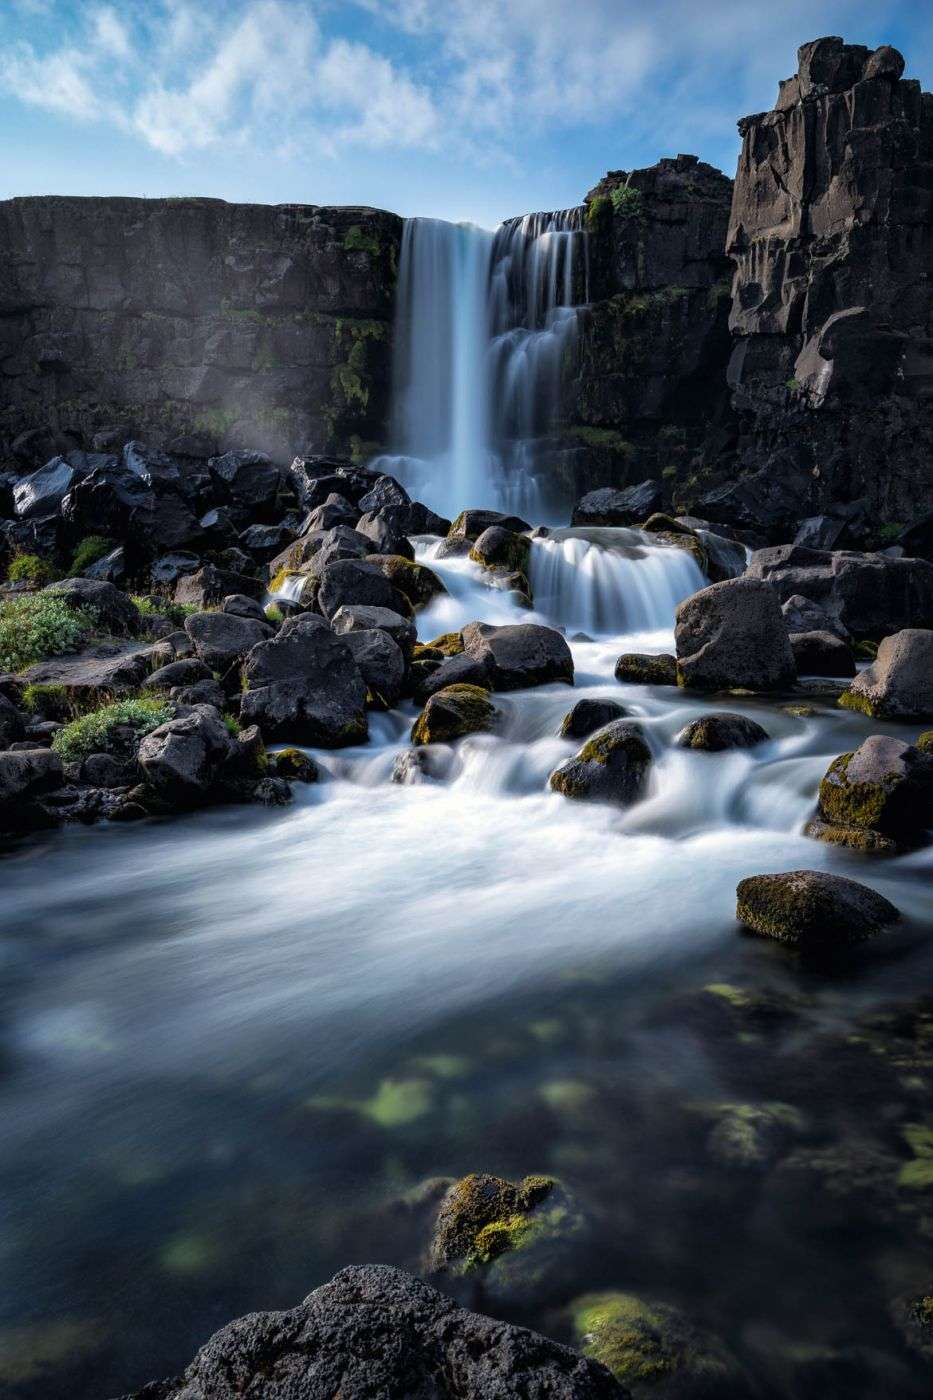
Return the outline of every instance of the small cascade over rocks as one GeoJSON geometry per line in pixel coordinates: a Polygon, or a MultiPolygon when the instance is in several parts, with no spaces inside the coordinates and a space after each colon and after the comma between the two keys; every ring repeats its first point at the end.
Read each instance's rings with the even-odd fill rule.
{"type": "Polygon", "coordinates": [[[540,518],[563,511],[567,503],[549,499],[546,481],[556,445],[552,436],[564,353],[576,335],[579,310],[587,295],[586,240],[580,208],[510,219],[495,232],[434,219],[410,219],[404,229],[399,272],[392,453],[378,457],[371,465],[400,479],[414,496],[449,517],[472,502],[540,518]]]}

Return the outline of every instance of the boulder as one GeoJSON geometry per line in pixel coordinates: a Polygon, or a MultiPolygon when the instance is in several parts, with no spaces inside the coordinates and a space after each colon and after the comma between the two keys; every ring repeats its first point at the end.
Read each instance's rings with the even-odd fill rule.
{"type": "Polygon", "coordinates": [[[153,587],[157,589],[171,589],[183,575],[196,573],[203,563],[199,555],[186,551],[175,551],[162,556],[153,562],[149,570],[149,576],[153,587]]]}
{"type": "Polygon", "coordinates": [[[557,681],[573,685],[574,665],[569,646],[562,635],[553,629],[532,623],[501,626],[472,622],[462,630],[465,655],[483,665],[491,688],[496,691],[505,691],[546,684],[557,681]]]}
{"type": "Polygon", "coordinates": [[[498,527],[512,532],[521,533],[531,528],[528,523],[519,517],[492,510],[469,509],[461,512],[452,523],[447,533],[449,537],[464,539],[475,542],[484,531],[491,527],[498,527]]]}
{"type": "Polygon", "coordinates": [[[801,676],[846,677],[854,675],[856,669],[854,656],[849,645],[831,632],[822,630],[790,634],[789,638],[797,672],[801,676]]]}
{"type": "Polygon", "coordinates": [[[399,556],[414,560],[414,548],[407,536],[402,533],[386,518],[384,512],[365,514],[356,521],[356,530],[372,541],[372,546],[378,554],[399,556]]]}
{"type": "Polygon", "coordinates": [[[263,598],[265,591],[264,586],[258,579],[219,568],[212,564],[205,564],[197,572],[180,577],[176,585],[174,596],[176,602],[206,608],[220,605],[227,595],[241,594],[258,599],[263,598]]]}
{"type": "Polygon", "coordinates": [[[678,733],[674,741],[675,747],[711,752],[720,752],[730,749],[751,747],[769,740],[768,732],[755,721],[742,715],[726,712],[713,712],[699,717],[688,724],[678,733]]]}
{"type": "Polygon", "coordinates": [[[493,526],[488,528],[479,535],[471,548],[469,556],[473,561],[488,569],[502,569],[527,575],[530,557],[530,540],[525,536],[498,526],[493,526]]]}
{"type": "Polygon", "coordinates": [[[710,690],[737,688],[773,690],[790,686],[796,678],[794,659],[776,591],[762,580],[745,576],[708,586],[681,603],[677,609],[675,633],[679,684],[692,688],[710,690]]]}
{"type": "Polygon", "coordinates": [[[264,623],[268,622],[263,606],[254,598],[241,594],[232,594],[225,597],[220,610],[225,614],[251,619],[264,623]]]}
{"type": "Polygon", "coordinates": [[[758,532],[773,540],[788,539],[794,534],[800,521],[811,513],[813,494],[813,480],[785,457],[779,456],[772,459],[759,471],[739,479],[732,479],[701,496],[696,503],[696,512],[711,521],[758,532]]]}
{"type": "Polygon", "coordinates": [[[485,657],[462,652],[448,657],[441,661],[434,660],[416,661],[412,664],[412,674],[414,697],[423,703],[433,694],[449,686],[465,684],[490,689],[490,684],[485,657]]]}
{"type": "Polygon", "coordinates": [[[428,1254],[428,1267],[435,1272],[467,1273],[490,1262],[495,1252],[494,1238],[500,1236],[505,1226],[520,1219],[527,1225],[544,1204],[552,1198],[559,1185],[552,1177],[538,1175],[527,1176],[517,1183],[485,1173],[472,1173],[453,1183],[443,1195],[436,1218],[428,1254]]]}
{"type": "Polygon", "coordinates": [[[299,748],[289,747],[268,755],[269,769],[273,776],[280,777],[290,781],[299,781],[307,784],[318,782],[320,775],[320,771],[314,759],[299,748]]]}
{"type": "Polygon", "coordinates": [[[239,547],[260,563],[266,563],[279,554],[294,538],[294,533],[281,525],[263,524],[258,523],[251,525],[240,533],[238,540],[239,547]]]}
{"type": "Polygon", "coordinates": [[[38,747],[30,749],[20,749],[0,753],[0,821],[5,820],[16,805],[24,801],[53,790],[63,783],[63,767],[60,757],[48,748],[38,747]]]}
{"type": "Polygon", "coordinates": [[[584,738],[613,721],[625,717],[626,712],[623,706],[610,699],[581,699],[575,703],[568,713],[564,716],[559,729],[560,736],[566,738],[584,738]]]}
{"type": "Polygon", "coordinates": [[[782,611],[788,631],[790,635],[812,632],[830,632],[846,643],[850,641],[848,630],[830,613],[823,607],[800,594],[793,594],[782,605],[782,611]]]}
{"type": "Polygon", "coordinates": [[[359,514],[381,511],[384,507],[406,505],[410,503],[410,497],[404,487],[390,475],[384,475],[377,478],[370,489],[358,500],[359,514]]]}
{"type": "Polygon", "coordinates": [[[354,527],[359,519],[360,510],[343,496],[333,491],[322,503],[308,512],[302,523],[301,535],[319,530],[328,530],[340,525],[354,527]]]}
{"type": "Polygon", "coordinates": [[[873,734],[853,752],[843,754],[833,760],[820,784],[818,813],[824,828],[808,826],[808,834],[840,844],[866,849],[890,849],[920,843],[933,822],[933,755],[893,737],[873,734]]]}
{"type": "Polygon", "coordinates": [[[304,510],[308,511],[323,503],[331,493],[341,494],[355,505],[365,493],[371,489],[380,474],[367,468],[356,466],[348,459],[331,456],[306,456],[294,458],[288,470],[289,482],[304,510]]]}
{"type": "Polygon", "coordinates": [[[204,548],[215,551],[236,545],[241,533],[230,507],[213,507],[200,518],[199,527],[204,548]]]}
{"type": "Polygon", "coordinates": [[[197,705],[186,713],[170,720],[143,737],[138,748],[137,759],[147,784],[162,800],[179,807],[196,806],[209,799],[226,763],[235,756],[236,746],[217,710],[208,705],[197,705]]]}
{"type": "Polygon", "coordinates": [[[54,458],[15,485],[12,492],[15,515],[21,519],[47,516],[55,513],[60,509],[62,502],[76,481],[80,479],[79,475],[64,457],[59,456],[54,458]]]}
{"type": "Polygon", "coordinates": [[[400,647],[387,631],[378,629],[352,630],[343,634],[343,640],[354,659],[369,692],[369,703],[380,709],[392,709],[398,702],[402,693],[406,671],[405,657],[400,647]]]}
{"type": "Polygon", "coordinates": [[[844,518],[822,514],[803,519],[793,537],[793,544],[819,550],[832,550],[846,530],[847,522],[844,518]]]}
{"type": "Polygon", "coordinates": [[[651,761],[651,753],[639,724],[625,720],[615,720],[595,732],[575,756],[564,763],[550,775],[549,783],[553,790],[573,799],[611,802],[627,806],[637,801],[644,793],[651,761]]]}
{"type": "Polygon", "coordinates": [[[269,1400],[364,1400],[541,1400],[623,1400],[628,1393],[601,1364],[526,1329],[470,1312],[414,1277],[384,1264],[346,1268],[288,1312],[254,1313],[228,1324],[205,1343],[181,1378],[148,1386],[123,1400],[236,1400],[249,1394],[269,1400]]]}
{"type": "Polygon", "coordinates": [[[756,551],[748,564],[747,577],[769,581],[783,602],[800,593],[827,611],[835,622],[857,637],[882,637],[896,630],[928,627],[933,619],[933,563],[922,559],[894,558],[881,554],[852,551],[818,551],[790,544],[756,551]]]}
{"type": "Polygon", "coordinates": [[[607,487],[592,491],[582,497],[574,507],[571,518],[572,526],[633,526],[648,519],[654,514],[663,510],[664,494],[661,481],[645,480],[638,484],[622,489],[607,487]]]}
{"type": "Polygon", "coordinates": [[[896,544],[902,547],[905,555],[909,557],[917,557],[933,561],[933,509],[911,522],[897,537],[896,544]]]}
{"type": "Polygon", "coordinates": [[[208,666],[201,660],[193,658],[184,658],[169,663],[150,674],[142,683],[143,690],[168,691],[175,687],[192,685],[203,680],[212,680],[212,673],[208,666]]]}
{"type": "Polygon", "coordinates": [[[347,526],[339,525],[325,531],[314,531],[304,534],[273,559],[267,568],[272,579],[283,570],[305,572],[318,577],[328,563],[339,559],[362,558],[372,551],[372,540],[347,526]]]}
{"type": "Polygon", "coordinates": [[[347,644],[322,619],[306,615],[286,620],[275,637],[258,645],[249,653],[243,673],[246,688],[241,699],[241,717],[244,723],[258,723],[266,739],[284,738],[332,748],[365,741],[368,730],[365,710],[366,684],[347,644]]]}
{"type": "Polygon", "coordinates": [[[16,705],[0,692],[0,749],[6,749],[10,744],[23,740],[25,733],[25,724],[22,716],[16,705]]]}
{"type": "Polygon", "coordinates": [[[215,484],[235,508],[256,512],[267,511],[275,506],[281,483],[281,473],[265,453],[250,451],[231,451],[209,459],[208,466],[215,484]]]}
{"type": "Polygon", "coordinates": [[[383,555],[371,554],[366,556],[366,562],[375,565],[399,592],[405,596],[413,609],[426,605],[436,597],[446,594],[447,590],[441,579],[428,567],[398,555],[383,555]]]}
{"type": "Polygon", "coordinates": [[[829,952],[870,938],[899,918],[899,911],[887,900],[869,888],[850,879],[812,870],[799,870],[777,874],[752,876],[741,881],[737,888],[737,920],[757,935],[781,941],[807,953],[829,952]]]}
{"type": "Polygon", "coordinates": [[[406,598],[389,580],[379,566],[369,561],[353,558],[334,560],[328,563],[320,574],[317,601],[321,613],[330,620],[343,605],[362,605],[382,607],[403,615],[410,613],[410,606],[406,598]]]}
{"type": "Polygon", "coordinates": [[[673,686],[677,685],[677,659],[669,654],[639,654],[627,653],[621,655],[616,662],[615,675],[617,680],[624,683],[673,686]]]}
{"type": "Polygon", "coordinates": [[[499,718],[499,713],[493,704],[486,689],[478,685],[461,683],[446,686],[430,696],[412,728],[411,739],[415,745],[452,741],[467,734],[493,730],[499,718]]]}
{"type": "Polygon", "coordinates": [[[71,702],[80,702],[82,708],[90,704],[101,703],[101,697],[110,693],[138,689],[150,671],[155,649],[147,645],[111,642],[92,646],[77,654],[49,659],[27,668],[21,678],[24,684],[61,686],[71,702]]]}
{"type": "Polygon", "coordinates": [[[156,498],[151,486],[141,477],[115,458],[103,457],[90,473],[76,480],[61,503],[61,515],[73,537],[79,539],[90,534],[100,534],[110,538],[125,540],[131,537],[145,540],[155,512],[156,498]]]}
{"type": "Polygon", "coordinates": [[[212,677],[184,685],[171,687],[169,698],[178,706],[208,705],[220,711],[227,706],[227,696],[221,684],[212,677]]]}
{"type": "Polygon", "coordinates": [[[915,628],[903,630],[882,639],[874,662],[856,676],[850,687],[839,700],[840,705],[876,718],[921,720],[933,718],[933,630],[915,628]]]}
{"type": "Polygon", "coordinates": [[[213,671],[223,672],[243,658],[257,645],[273,636],[275,629],[267,622],[224,612],[207,612],[190,615],[185,621],[185,629],[193,641],[197,655],[203,663],[213,671]]]}
{"type": "Polygon", "coordinates": [[[385,608],[360,605],[342,605],[330,619],[334,632],[339,635],[376,629],[386,632],[406,654],[410,653],[416,639],[416,625],[412,619],[385,608]]]}
{"type": "Polygon", "coordinates": [[[62,580],[49,585],[42,591],[61,598],[69,607],[86,610],[94,614],[102,629],[117,635],[134,635],[139,631],[140,611],[128,596],[110,583],[79,577],[62,580]]]}
{"type": "Polygon", "coordinates": [[[82,571],[82,576],[100,582],[107,582],[119,588],[125,587],[127,573],[126,558],[126,553],[123,547],[119,546],[94,562],[82,571]]]}

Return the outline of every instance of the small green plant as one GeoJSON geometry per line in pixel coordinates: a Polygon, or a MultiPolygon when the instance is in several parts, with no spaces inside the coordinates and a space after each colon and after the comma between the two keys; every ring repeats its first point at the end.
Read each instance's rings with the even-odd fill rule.
{"type": "Polygon", "coordinates": [[[198,612],[211,610],[201,608],[194,604],[179,603],[166,599],[155,600],[145,595],[131,595],[131,599],[136,605],[141,615],[145,617],[165,617],[177,628],[183,628],[186,618],[198,612]]]}
{"type": "Polygon", "coordinates": [[[644,211],[644,201],[641,191],[627,185],[615,187],[611,192],[610,198],[613,211],[616,215],[624,219],[631,219],[641,217],[644,211]]]}
{"type": "Polygon", "coordinates": [[[233,715],[227,714],[222,717],[225,726],[232,737],[237,738],[241,732],[241,725],[239,720],[233,715]]]}
{"type": "Polygon", "coordinates": [[[802,388],[800,382],[795,376],[786,381],[785,387],[794,393],[802,388]]]}
{"type": "Polygon", "coordinates": [[[380,244],[375,234],[368,233],[359,225],[353,225],[347,231],[344,237],[343,246],[346,251],[363,251],[375,256],[380,252],[380,244]]]}
{"type": "Polygon", "coordinates": [[[69,573],[73,577],[78,576],[86,569],[103,558],[115,548],[114,541],[99,535],[93,535],[84,538],[78,545],[74,552],[69,573]]]}
{"type": "Polygon", "coordinates": [[[895,542],[905,528],[904,524],[900,522],[888,522],[880,527],[878,531],[878,539],[885,547],[895,542]]]}
{"type": "Polygon", "coordinates": [[[27,553],[16,554],[8,568],[8,579],[12,582],[26,582],[40,586],[54,581],[58,576],[57,572],[52,565],[35,554],[27,553]]]}
{"type": "Polygon", "coordinates": [[[76,719],[55,734],[52,743],[53,750],[66,762],[78,761],[94,753],[109,752],[126,747],[122,737],[113,732],[120,729],[131,729],[135,742],[173,717],[173,707],[162,700],[142,698],[128,698],[111,703],[76,719]]]}
{"type": "Polygon", "coordinates": [[[284,619],[284,615],[280,607],[276,603],[271,603],[265,607],[265,615],[268,621],[274,625],[280,625],[284,619]]]}
{"type": "Polygon", "coordinates": [[[22,698],[23,707],[32,714],[40,714],[47,718],[58,720],[64,719],[71,711],[65,686],[49,683],[33,683],[25,687],[22,698]]]}
{"type": "Polygon", "coordinates": [[[95,626],[97,619],[90,610],[72,608],[60,597],[45,592],[10,598],[0,605],[0,671],[17,672],[37,661],[76,650],[95,626]]]}
{"type": "Polygon", "coordinates": [[[610,221],[612,216],[612,202],[606,195],[600,195],[591,200],[587,206],[586,221],[588,228],[592,231],[598,231],[610,221]]]}

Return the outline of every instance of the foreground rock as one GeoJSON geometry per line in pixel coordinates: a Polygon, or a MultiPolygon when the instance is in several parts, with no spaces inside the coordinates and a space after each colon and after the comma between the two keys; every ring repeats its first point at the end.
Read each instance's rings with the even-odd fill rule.
{"type": "Polygon", "coordinates": [[[366,685],[368,703],[375,708],[383,710],[392,709],[398,702],[402,694],[406,670],[405,657],[400,647],[387,631],[375,629],[348,631],[343,637],[344,643],[350,652],[366,685]]]}
{"type": "Polygon", "coordinates": [[[491,731],[495,726],[500,715],[484,688],[470,684],[455,684],[440,689],[430,696],[413,726],[411,733],[412,742],[417,745],[452,741],[471,733],[491,731]]]}
{"type": "Polygon", "coordinates": [[[812,870],[749,877],[738,884],[736,918],[747,928],[761,936],[771,938],[810,953],[824,953],[869,939],[899,918],[899,911],[888,901],[870,889],[852,880],[812,870]]]}
{"type": "Polygon", "coordinates": [[[663,489],[659,481],[647,480],[636,485],[620,490],[608,487],[591,491],[579,500],[573,510],[571,520],[572,526],[634,526],[663,509],[663,489]]]}
{"type": "Polygon", "coordinates": [[[190,615],[185,622],[185,630],[192,641],[198,658],[211,671],[223,672],[243,658],[259,643],[272,637],[275,629],[265,621],[226,612],[208,612],[190,615]]]}
{"type": "Polygon", "coordinates": [[[263,1400],[416,1400],[577,1400],[623,1400],[628,1394],[602,1365],[530,1331],[468,1311],[414,1277],[383,1264],[346,1268],[295,1308],[284,1312],[251,1314],[227,1325],[205,1344],[181,1378],[148,1387],[125,1400],[237,1400],[248,1395],[263,1400]]]}
{"type": "Polygon", "coordinates": [[[682,602],[677,609],[675,633],[679,683],[687,687],[708,690],[736,688],[772,690],[790,687],[796,678],[794,658],[777,595],[769,585],[755,578],[743,577],[711,585],[682,602]]]}
{"type": "Polygon", "coordinates": [[[462,632],[465,656],[481,666],[493,690],[506,691],[556,682],[573,684],[574,666],[569,646],[562,635],[553,629],[532,623],[504,626],[495,626],[473,621],[462,632]]]}
{"type": "Polygon", "coordinates": [[[730,749],[751,747],[770,739],[766,730],[755,721],[742,715],[725,712],[703,715],[691,722],[680,731],[673,742],[678,747],[709,752],[718,752],[730,749]]]}
{"type": "Polygon", "coordinates": [[[561,737],[578,739],[585,738],[614,720],[624,718],[626,713],[624,707],[611,699],[580,699],[563,718],[559,731],[561,737]]]}
{"type": "Polygon", "coordinates": [[[45,748],[35,748],[0,753],[0,832],[25,829],[34,824],[46,824],[39,819],[38,811],[31,806],[32,799],[52,791],[61,786],[63,779],[62,763],[58,755],[45,748]]]}
{"type": "Polygon", "coordinates": [[[243,670],[245,689],[241,701],[241,718],[245,724],[257,723],[265,737],[336,747],[365,741],[368,731],[365,709],[366,685],[350,650],[321,618],[304,615],[285,621],[275,638],[261,643],[250,652],[243,670]]]}
{"type": "Polygon", "coordinates": [[[189,713],[170,720],[144,737],[140,743],[137,758],[147,784],[158,796],[174,807],[198,806],[203,804],[236,751],[235,743],[217,711],[208,705],[197,705],[189,713]]]}
{"type": "Polygon", "coordinates": [[[845,677],[854,675],[856,669],[854,656],[848,644],[828,630],[791,633],[789,637],[797,671],[800,676],[845,677]]]}
{"type": "Polygon", "coordinates": [[[891,851],[923,842],[928,827],[933,825],[933,755],[893,737],[877,735],[868,737],[858,749],[834,759],[819,786],[819,819],[807,825],[807,835],[857,849],[891,851]]]}
{"type": "Polygon", "coordinates": [[[923,720],[933,718],[933,630],[907,629],[882,639],[875,661],[857,676],[838,703],[876,718],[923,720]]]}
{"type": "Polygon", "coordinates": [[[623,683],[673,686],[677,685],[677,661],[674,656],[667,654],[649,654],[627,653],[621,655],[616,662],[615,671],[616,679],[623,683]]]}
{"type": "Polygon", "coordinates": [[[43,592],[62,598],[69,607],[87,610],[95,617],[102,631],[109,632],[115,635],[135,635],[139,628],[140,618],[139,610],[127,595],[110,583],[84,578],[65,579],[49,585],[43,592]]]}
{"type": "Polygon", "coordinates": [[[573,758],[569,759],[551,774],[549,782],[553,790],[573,799],[612,802],[627,806],[638,800],[644,792],[651,760],[651,752],[637,723],[617,719],[596,732],[573,758]]]}

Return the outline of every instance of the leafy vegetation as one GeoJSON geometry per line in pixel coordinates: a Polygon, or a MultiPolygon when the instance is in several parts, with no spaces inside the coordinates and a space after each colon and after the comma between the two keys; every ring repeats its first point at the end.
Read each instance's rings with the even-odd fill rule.
{"type": "Polygon", "coordinates": [[[59,720],[64,719],[70,712],[67,690],[63,685],[47,683],[33,683],[25,687],[22,698],[24,708],[32,714],[40,714],[47,718],[59,720]]]}
{"type": "Polygon", "coordinates": [[[63,654],[78,648],[95,625],[97,619],[89,610],[70,607],[62,598],[45,592],[12,597],[0,604],[0,671],[16,672],[42,659],[63,654]]]}
{"type": "Polygon", "coordinates": [[[145,617],[166,617],[176,628],[182,628],[186,618],[198,612],[211,610],[199,608],[196,604],[179,603],[166,599],[154,599],[145,595],[131,595],[131,600],[137,607],[141,615],[145,617]]]}
{"type": "Polygon", "coordinates": [[[144,698],[128,698],[111,703],[76,719],[55,734],[52,743],[53,750],[66,762],[78,761],[93,753],[112,752],[114,748],[124,747],[114,732],[119,729],[130,729],[136,741],[173,717],[173,707],[163,700],[144,698]]]}
{"type": "Polygon", "coordinates": [[[84,538],[75,549],[69,573],[72,577],[80,575],[86,569],[103,558],[115,548],[114,541],[99,535],[93,535],[84,538]]]}
{"type": "Polygon", "coordinates": [[[615,187],[611,192],[610,199],[614,213],[620,217],[627,219],[640,217],[644,211],[644,203],[641,191],[627,185],[615,187]]]}
{"type": "Polygon", "coordinates": [[[11,562],[8,571],[8,579],[12,582],[26,582],[41,586],[54,581],[58,576],[57,572],[52,565],[35,554],[27,553],[16,554],[11,562]]]}

